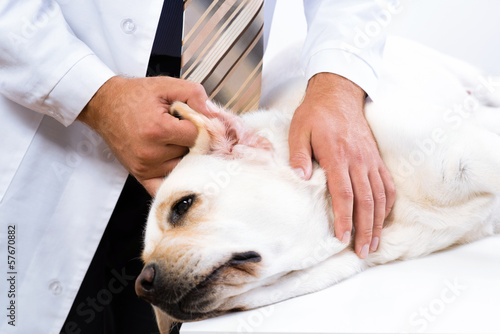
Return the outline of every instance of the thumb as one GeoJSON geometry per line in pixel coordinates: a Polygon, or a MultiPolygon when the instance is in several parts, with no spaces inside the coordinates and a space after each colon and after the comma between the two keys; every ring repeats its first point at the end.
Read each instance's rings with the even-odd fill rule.
{"type": "Polygon", "coordinates": [[[297,175],[303,179],[307,180],[311,178],[312,172],[312,154],[311,145],[309,139],[305,136],[296,135],[294,136],[292,132],[289,138],[290,160],[290,165],[297,175]]]}
{"type": "Polygon", "coordinates": [[[209,118],[213,118],[218,116],[220,113],[220,108],[209,99],[197,98],[199,99],[191,99],[187,101],[187,104],[194,110],[199,113],[200,113],[209,118]]]}

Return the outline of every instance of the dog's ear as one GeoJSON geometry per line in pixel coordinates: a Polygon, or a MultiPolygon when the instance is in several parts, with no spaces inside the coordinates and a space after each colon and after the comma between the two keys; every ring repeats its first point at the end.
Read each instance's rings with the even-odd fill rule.
{"type": "Polygon", "coordinates": [[[193,110],[184,103],[175,102],[170,108],[169,113],[182,119],[190,120],[196,127],[198,131],[198,136],[194,146],[190,148],[190,153],[203,154],[211,154],[231,159],[244,158],[251,150],[260,149],[271,152],[273,149],[272,144],[264,137],[259,135],[254,131],[245,126],[241,118],[222,108],[219,108],[217,117],[209,118],[193,110]]]}
{"type": "Polygon", "coordinates": [[[223,155],[232,158],[241,158],[251,149],[260,149],[271,152],[274,148],[268,139],[258,134],[254,130],[250,129],[246,126],[241,118],[225,110],[221,110],[216,120],[223,123],[224,133],[216,133],[213,137],[212,149],[214,154],[219,155],[223,155]]]}

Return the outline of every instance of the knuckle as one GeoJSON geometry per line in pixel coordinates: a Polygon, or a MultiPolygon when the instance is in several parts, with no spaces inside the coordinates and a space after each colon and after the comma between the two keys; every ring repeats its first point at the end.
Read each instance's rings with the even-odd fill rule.
{"type": "Polygon", "coordinates": [[[204,88],[202,84],[193,82],[191,82],[191,86],[190,88],[192,92],[198,95],[205,95],[206,93],[204,88]]]}
{"type": "Polygon", "coordinates": [[[136,148],[134,154],[137,160],[137,167],[141,169],[146,168],[145,166],[149,165],[149,163],[155,159],[156,155],[156,154],[153,149],[143,148],[138,148],[137,150],[136,148]]]}
{"type": "Polygon", "coordinates": [[[396,190],[394,182],[392,178],[392,177],[388,171],[384,169],[385,170],[382,170],[380,175],[382,176],[384,189],[385,189],[385,193],[386,193],[388,197],[392,197],[396,194],[396,190]]]}
{"type": "Polygon", "coordinates": [[[356,230],[359,236],[365,239],[367,239],[371,238],[372,234],[372,226],[366,226],[368,227],[359,228],[356,230]]]}
{"type": "Polygon", "coordinates": [[[383,215],[380,219],[376,219],[374,222],[373,231],[372,233],[379,235],[380,235],[382,230],[384,226],[384,218],[383,215]]]}
{"type": "Polygon", "coordinates": [[[374,205],[374,199],[372,195],[370,194],[366,194],[357,199],[357,203],[361,209],[373,209],[374,205]]]}
{"type": "Polygon", "coordinates": [[[150,125],[146,127],[145,127],[142,132],[142,135],[145,140],[154,140],[159,138],[161,134],[161,133],[155,125],[150,125]]]}
{"type": "Polygon", "coordinates": [[[391,183],[391,184],[386,187],[386,192],[388,195],[388,196],[392,198],[395,197],[396,193],[396,189],[394,185],[394,184],[391,183]]]}
{"type": "Polygon", "coordinates": [[[290,158],[290,161],[293,161],[294,163],[301,164],[308,163],[311,159],[311,158],[307,153],[300,151],[297,151],[293,152],[290,158]]]}
{"type": "Polygon", "coordinates": [[[354,196],[352,188],[348,186],[346,186],[338,190],[338,195],[337,195],[340,199],[347,200],[353,200],[354,196]]]}
{"type": "Polygon", "coordinates": [[[381,202],[385,203],[387,199],[386,194],[386,193],[382,191],[377,193],[374,196],[375,201],[379,203],[381,202]]]}
{"type": "Polygon", "coordinates": [[[361,151],[356,151],[351,153],[351,157],[350,158],[353,163],[358,166],[361,166],[365,164],[366,157],[364,155],[361,151]]]}
{"type": "Polygon", "coordinates": [[[143,164],[137,161],[130,164],[130,173],[134,175],[138,179],[143,177],[147,172],[148,168],[143,164]]]}
{"type": "MultiPolygon", "coordinates": [[[[390,206],[386,206],[384,214],[384,223],[386,222],[385,219],[388,219],[391,212],[392,212],[393,208],[393,207],[391,204],[390,206]]],[[[386,221],[389,222],[389,221],[390,220],[386,221]]]]}
{"type": "Polygon", "coordinates": [[[346,215],[340,215],[335,217],[335,225],[345,227],[351,227],[352,225],[352,216],[346,215]]]}
{"type": "Polygon", "coordinates": [[[378,217],[376,216],[374,220],[373,227],[374,230],[381,230],[383,228],[384,218],[384,212],[381,212],[378,216],[378,217]]]}

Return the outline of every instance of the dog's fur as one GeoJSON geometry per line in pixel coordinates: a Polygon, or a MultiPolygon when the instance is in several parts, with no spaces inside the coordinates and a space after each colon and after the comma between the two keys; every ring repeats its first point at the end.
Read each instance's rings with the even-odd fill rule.
{"type": "Polygon", "coordinates": [[[326,288],[371,266],[418,257],[455,245],[470,242],[500,232],[499,217],[495,215],[500,191],[500,95],[469,65],[408,42],[400,40],[391,42],[384,55],[384,69],[376,102],[366,103],[365,114],[378,144],[380,152],[394,180],[397,191],[396,202],[383,230],[379,249],[363,260],[356,256],[351,246],[346,246],[334,237],[331,227],[334,219],[323,170],[315,166],[312,179],[305,181],[296,176],[288,164],[288,129],[290,118],[305,87],[303,80],[284,83],[274,90],[275,108],[238,117],[223,111],[218,118],[209,119],[178,103],[172,106],[170,112],[194,123],[200,132],[195,145],[164,182],[155,199],[148,218],[143,259],[149,271],[145,288],[140,286],[144,275],[138,279],[138,293],[153,304],[165,333],[169,318],[179,321],[193,321],[233,311],[251,309],[326,288]]]}

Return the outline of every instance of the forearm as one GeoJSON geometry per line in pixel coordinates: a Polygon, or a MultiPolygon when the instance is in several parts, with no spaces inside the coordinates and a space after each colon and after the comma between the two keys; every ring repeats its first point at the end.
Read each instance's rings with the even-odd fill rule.
{"type": "Polygon", "coordinates": [[[92,51],[71,32],[58,5],[55,1],[46,1],[42,3],[35,1],[6,1],[0,7],[0,31],[7,32],[0,34],[0,93],[12,100],[32,110],[52,116],[65,125],[71,124],[102,84],[114,74],[92,51]]]}

